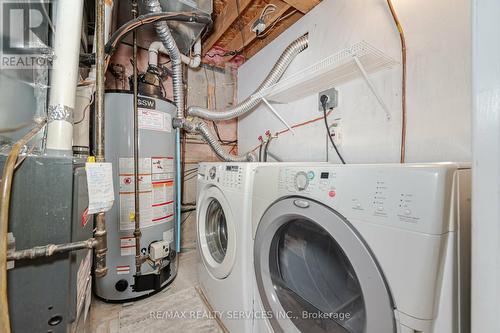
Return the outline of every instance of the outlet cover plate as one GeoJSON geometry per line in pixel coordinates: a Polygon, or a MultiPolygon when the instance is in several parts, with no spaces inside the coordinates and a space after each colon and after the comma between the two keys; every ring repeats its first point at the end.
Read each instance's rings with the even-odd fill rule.
{"type": "Polygon", "coordinates": [[[318,97],[318,110],[323,113],[323,108],[320,99],[322,95],[327,95],[329,98],[327,102],[327,109],[332,109],[337,107],[338,105],[338,92],[335,88],[332,88],[319,92],[318,97]]]}

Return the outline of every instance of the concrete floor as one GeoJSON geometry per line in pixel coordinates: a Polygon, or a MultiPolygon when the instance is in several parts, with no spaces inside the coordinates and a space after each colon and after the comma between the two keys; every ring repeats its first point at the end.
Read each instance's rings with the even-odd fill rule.
{"type": "Polygon", "coordinates": [[[185,220],[182,230],[183,234],[182,251],[179,257],[179,270],[177,276],[170,286],[159,293],[145,299],[131,303],[119,304],[113,304],[105,303],[94,298],[90,310],[90,332],[102,333],[173,332],[204,332],[208,333],[217,332],[223,332],[216,321],[210,316],[210,312],[197,291],[196,287],[198,283],[197,279],[196,266],[199,259],[196,249],[195,215],[194,212],[188,216],[184,216],[185,220]]]}

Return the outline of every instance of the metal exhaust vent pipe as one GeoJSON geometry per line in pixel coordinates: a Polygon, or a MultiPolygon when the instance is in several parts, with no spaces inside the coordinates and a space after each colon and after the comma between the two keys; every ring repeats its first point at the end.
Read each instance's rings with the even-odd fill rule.
{"type": "Polygon", "coordinates": [[[308,47],[308,36],[306,35],[300,37],[294,41],[287,47],[265,79],[253,94],[252,94],[239,104],[230,108],[219,110],[208,110],[208,109],[196,106],[189,107],[187,113],[191,116],[195,116],[206,119],[213,120],[226,120],[235,118],[243,115],[252,110],[263,99],[259,95],[264,89],[268,88],[277,83],[295,57],[305,49],[308,47]]]}

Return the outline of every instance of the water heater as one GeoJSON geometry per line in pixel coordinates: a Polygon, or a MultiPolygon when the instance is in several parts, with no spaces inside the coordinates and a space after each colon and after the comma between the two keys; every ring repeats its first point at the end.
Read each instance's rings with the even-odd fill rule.
{"type": "Polygon", "coordinates": [[[112,163],[115,194],[115,201],[111,210],[106,213],[107,239],[107,260],[108,272],[105,277],[95,277],[95,294],[106,301],[126,301],[151,294],[165,287],[175,276],[177,271],[176,256],[176,222],[175,144],[175,131],[172,127],[172,117],[175,117],[176,107],[169,101],[152,96],[138,95],[139,154],[139,166],[138,170],[141,236],[140,241],[141,255],[148,258],[141,266],[141,273],[137,274],[135,265],[136,243],[134,236],[134,189],[135,185],[134,172],[134,143],[133,94],[125,91],[107,92],[105,96],[105,147],[106,161],[112,163]]]}

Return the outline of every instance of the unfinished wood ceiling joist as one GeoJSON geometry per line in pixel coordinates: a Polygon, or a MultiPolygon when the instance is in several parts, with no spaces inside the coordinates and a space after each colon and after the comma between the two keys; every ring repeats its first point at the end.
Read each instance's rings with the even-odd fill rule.
{"type": "Polygon", "coordinates": [[[207,59],[214,61],[214,55],[218,56],[219,61],[224,62],[229,62],[236,55],[240,55],[248,59],[273,40],[305,14],[317,5],[322,0],[214,0],[214,26],[212,32],[206,39],[203,44],[203,53],[211,55],[207,59]],[[257,36],[252,30],[253,23],[261,17],[262,12],[267,5],[271,5],[274,10],[269,12],[264,18],[266,29],[257,36]]]}

